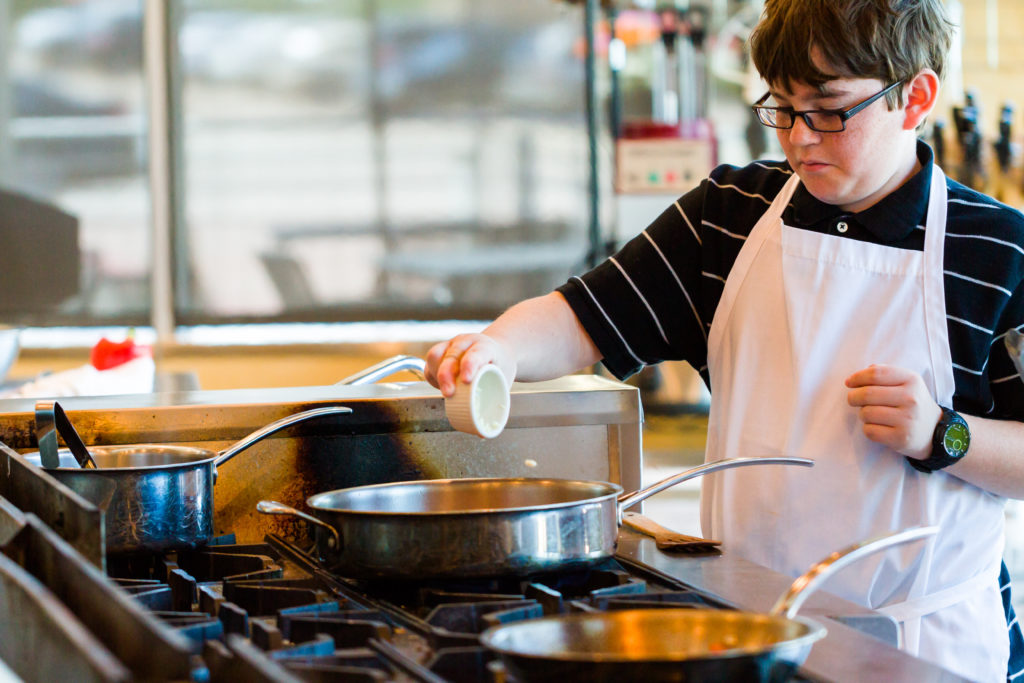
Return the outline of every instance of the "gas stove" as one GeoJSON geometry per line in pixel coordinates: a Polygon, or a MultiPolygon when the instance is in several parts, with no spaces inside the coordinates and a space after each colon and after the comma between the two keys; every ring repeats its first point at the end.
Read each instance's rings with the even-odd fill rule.
{"type": "MultiPolygon", "coordinates": [[[[34,450],[31,406],[8,402],[0,411],[0,586],[0,659],[26,680],[123,681],[351,681],[510,682],[478,637],[490,625],[560,613],[645,606],[689,606],[766,611],[791,580],[731,555],[673,556],[657,549],[652,539],[621,531],[616,558],[582,572],[444,583],[358,581],[328,573],[311,553],[307,525],[270,519],[255,512],[255,501],[271,497],[300,508],[308,495],[336,488],[403,479],[473,476],[547,476],[618,481],[628,489],[639,486],[639,403],[634,389],[595,378],[578,377],[515,390],[510,425],[499,439],[487,442],[449,431],[438,394],[424,385],[327,388],[248,393],[226,392],[67,401],[86,444],[168,442],[216,449],[285,414],[341,400],[354,409],[351,422],[297,428],[286,437],[268,439],[218,472],[214,524],[221,536],[205,548],[154,556],[112,557],[104,552],[104,513],[22,459],[17,451],[34,450]]],[[[810,598],[801,613],[824,622],[830,634],[816,644],[799,675],[806,680],[876,679],[893,681],[959,680],[894,648],[892,621],[820,591],[810,598]]]]}
{"type": "Polygon", "coordinates": [[[6,526],[21,525],[0,562],[8,598],[30,594],[33,582],[16,564],[60,600],[28,617],[0,624],[3,654],[27,679],[44,672],[18,657],[16,653],[42,650],[63,653],[46,667],[45,675],[77,680],[310,681],[407,681],[467,683],[509,680],[500,664],[480,644],[478,635],[490,626],[552,614],[645,607],[697,607],[728,609],[726,604],[680,583],[665,580],[624,559],[612,559],[589,569],[532,576],[450,581],[354,581],[328,573],[307,552],[272,534],[260,544],[237,544],[231,536],[219,537],[209,547],[166,554],[108,558],[106,577],[37,519],[7,506],[6,526]],[[76,643],[78,632],[91,632],[99,642],[76,643]],[[108,667],[97,671],[97,660],[108,667]]]}
{"type": "MultiPolygon", "coordinates": [[[[0,528],[5,530],[0,567],[0,658],[27,680],[124,681],[379,681],[441,683],[512,683],[503,668],[479,642],[479,633],[493,625],[552,614],[645,607],[735,608],[728,600],[671,577],[664,568],[679,561],[698,572],[726,559],[717,555],[673,557],[649,565],[636,559],[657,550],[646,539],[624,534],[617,557],[589,569],[536,576],[452,581],[357,581],[327,573],[309,552],[272,534],[263,543],[239,544],[226,535],[205,548],[153,556],[109,557],[105,574],[35,517],[6,504],[0,505],[0,528]]],[[[796,680],[829,680],[846,675],[880,677],[886,680],[958,680],[830,617],[817,616],[828,623],[829,637],[817,644],[796,680]]],[[[753,566],[734,559],[726,565],[738,583],[750,582],[753,566]]],[[[819,601],[818,608],[834,612],[836,598],[819,601]]]]}

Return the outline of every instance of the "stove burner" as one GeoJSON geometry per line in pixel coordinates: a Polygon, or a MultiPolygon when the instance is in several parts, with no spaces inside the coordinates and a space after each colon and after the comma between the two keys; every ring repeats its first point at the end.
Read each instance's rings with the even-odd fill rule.
{"type": "Polygon", "coordinates": [[[449,581],[361,581],[353,584],[359,592],[394,605],[424,621],[428,625],[450,633],[476,635],[496,624],[566,612],[589,609],[601,599],[607,600],[610,596],[643,593],[647,590],[646,582],[630,575],[612,560],[593,569],[538,575],[524,579],[511,577],[492,579],[465,579],[449,581]]]}
{"type": "Polygon", "coordinates": [[[188,638],[209,663],[212,681],[240,678],[260,680],[258,672],[272,662],[308,681],[495,681],[493,656],[479,644],[478,635],[493,625],[562,613],[655,606],[719,606],[692,591],[650,584],[613,559],[592,568],[531,576],[443,581],[377,581],[351,580],[331,575],[300,550],[273,536],[266,543],[251,545],[220,543],[207,548],[147,558],[123,558],[109,567],[118,584],[146,606],[158,618],[188,638]]]}
{"type": "Polygon", "coordinates": [[[193,651],[210,661],[211,680],[270,680],[258,673],[266,668],[266,658],[311,681],[395,681],[396,666],[368,645],[374,643],[398,643],[400,656],[414,655],[407,666],[416,668],[432,654],[430,647],[410,633],[396,633],[396,626],[387,616],[337,594],[308,571],[289,563],[269,544],[242,545],[222,544],[164,555],[112,558],[107,570],[116,583],[146,607],[157,618],[190,640],[193,651]]]}

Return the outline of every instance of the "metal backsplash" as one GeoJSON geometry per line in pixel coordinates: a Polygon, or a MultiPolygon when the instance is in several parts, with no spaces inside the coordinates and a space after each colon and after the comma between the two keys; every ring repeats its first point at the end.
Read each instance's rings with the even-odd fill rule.
{"type": "MultiPolygon", "coordinates": [[[[628,490],[638,488],[641,481],[641,414],[639,394],[635,388],[592,375],[575,375],[548,382],[514,385],[510,420],[503,434],[488,441],[453,431],[445,418],[443,401],[438,391],[422,382],[185,393],[62,399],[62,403],[87,445],[143,443],[181,444],[220,450],[267,423],[301,410],[337,403],[353,408],[352,415],[333,416],[297,425],[248,449],[221,467],[215,489],[215,531],[233,531],[240,542],[255,542],[271,531],[289,537],[307,534],[303,524],[287,518],[268,518],[255,512],[256,502],[269,498],[302,508],[309,495],[338,488],[400,480],[488,476],[563,477],[617,482],[628,490]]],[[[0,400],[0,442],[20,452],[35,450],[33,401],[0,400]]]]}

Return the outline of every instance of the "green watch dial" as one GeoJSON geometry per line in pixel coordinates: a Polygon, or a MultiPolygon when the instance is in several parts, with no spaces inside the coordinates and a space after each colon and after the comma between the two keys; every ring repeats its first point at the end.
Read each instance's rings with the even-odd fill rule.
{"type": "Polygon", "coordinates": [[[958,421],[950,424],[947,428],[943,438],[943,443],[945,448],[949,454],[955,457],[959,457],[966,453],[969,446],[970,438],[970,434],[967,425],[958,421]]]}

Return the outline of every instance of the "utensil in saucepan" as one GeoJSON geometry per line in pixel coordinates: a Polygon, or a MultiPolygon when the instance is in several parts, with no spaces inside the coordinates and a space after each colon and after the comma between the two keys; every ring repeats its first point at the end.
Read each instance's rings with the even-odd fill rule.
{"type": "MultiPolygon", "coordinates": [[[[59,468],[47,469],[48,473],[105,511],[106,553],[160,552],[195,547],[206,544],[213,535],[214,487],[218,467],[252,445],[289,426],[320,417],[351,413],[351,409],[343,406],[330,406],[299,412],[268,424],[220,452],[194,447],[155,444],[91,447],[91,453],[97,468],[80,468],[77,459],[66,448],[58,452],[59,468]]],[[[42,464],[40,454],[27,454],[25,459],[38,465],[42,464]]]]}
{"type": "Polygon", "coordinates": [[[58,402],[54,401],[38,401],[35,406],[35,426],[40,458],[43,467],[49,469],[60,467],[60,458],[56,438],[58,434],[63,438],[79,467],[96,467],[95,461],[75,428],[58,402]]]}
{"type": "Polygon", "coordinates": [[[412,481],[353,487],[314,495],[307,500],[312,516],[273,501],[262,501],[256,508],[264,514],[295,515],[315,525],[318,550],[326,565],[334,572],[353,578],[380,579],[476,577],[507,575],[524,575],[590,565],[613,555],[623,510],[671,486],[718,470],[757,465],[813,465],[813,460],[790,457],[734,458],[710,463],[673,475],[644,489],[624,495],[620,486],[608,482],[534,478],[478,478],[412,481]]]}
{"type": "Polygon", "coordinates": [[[768,614],[708,609],[653,608],[559,615],[493,626],[481,635],[481,644],[497,654],[513,680],[525,683],[574,680],[602,683],[708,681],[787,681],[804,661],[814,643],[826,635],[826,629],[814,621],[795,615],[802,603],[832,575],[854,561],[886,548],[935,535],[938,527],[919,527],[898,532],[853,545],[826,557],[793,582],[768,614]]]}

